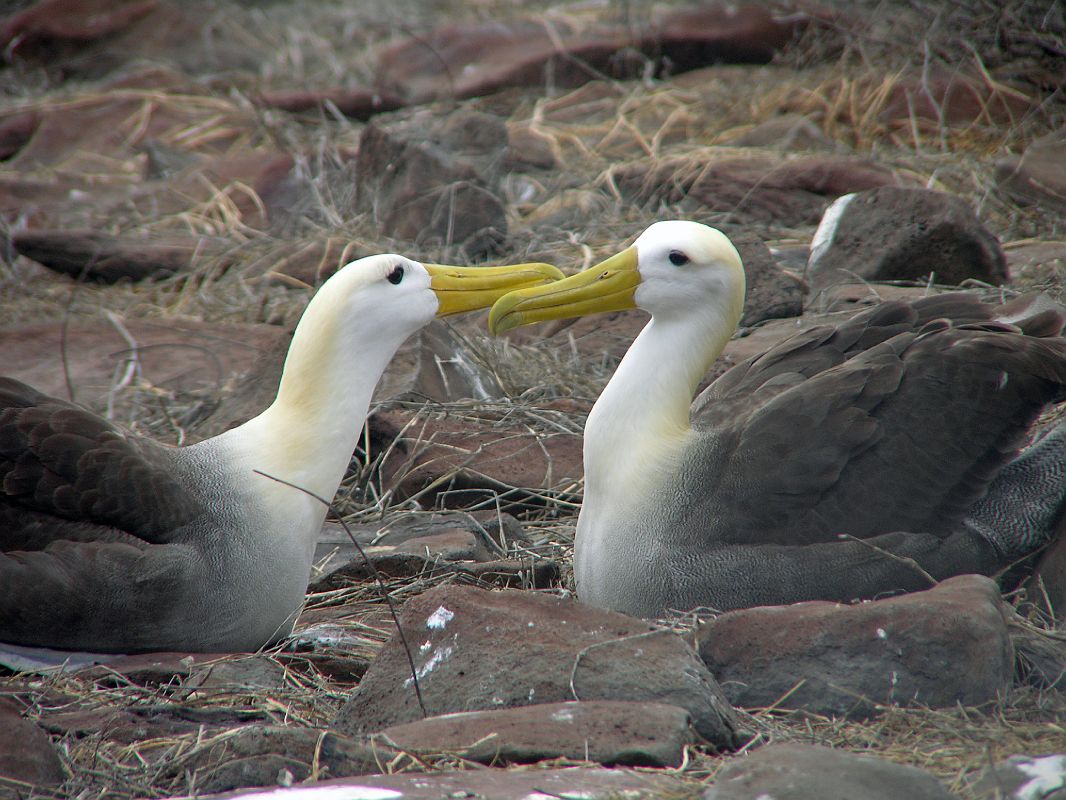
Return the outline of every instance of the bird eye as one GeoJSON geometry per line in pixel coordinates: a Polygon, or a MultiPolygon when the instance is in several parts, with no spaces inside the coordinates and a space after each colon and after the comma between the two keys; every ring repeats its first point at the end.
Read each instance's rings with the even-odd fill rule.
{"type": "Polygon", "coordinates": [[[671,263],[676,266],[682,266],[689,263],[690,259],[684,252],[677,250],[671,250],[668,256],[671,263]]]}
{"type": "Polygon", "coordinates": [[[402,266],[396,266],[386,276],[388,281],[397,286],[402,280],[404,276],[404,270],[402,266]]]}

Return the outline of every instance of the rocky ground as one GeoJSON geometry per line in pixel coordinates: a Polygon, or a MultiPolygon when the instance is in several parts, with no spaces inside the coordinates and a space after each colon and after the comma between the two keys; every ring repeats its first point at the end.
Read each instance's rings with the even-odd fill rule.
{"type": "MultiPolygon", "coordinates": [[[[1061,1],[744,4],[421,2],[180,2],[169,0],[8,2],[0,5],[0,226],[0,344],[5,372],[173,444],[198,440],[245,420],[271,398],[290,331],[314,287],[340,265],[365,254],[395,250],[429,262],[553,261],[569,272],[612,253],[656,219],[689,218],[721,227],[739,243],[751,280],[743,325],[715,372],[800,329],[885,299],[966,288],[999,298],[1035,289],[1062,300],[1066,283],[1066,12],[1061,1]]],[[[1066,638],[1051,619],[1066,606],[1066,539],[1050,549],[1021,590],[967,575],[912,596],[842,607],[823,604],[644,622],[581,607],[567,597],[573,528],[582,490],[581,429],[588,408],[644,319],[628,312],[488,338],[482,316],[431,326],[395,358],[322,538],[304,615],[286,646],[261,654],[153,654],[42,672],[28,662],[0,673],[0,796],[85,798],[186,796],[279,785],[350,786],[340,797],[540,796],[780,797],[1066,797],[1066,638]],[[340,520],[370,556],[369,568],[340,520]]]]}

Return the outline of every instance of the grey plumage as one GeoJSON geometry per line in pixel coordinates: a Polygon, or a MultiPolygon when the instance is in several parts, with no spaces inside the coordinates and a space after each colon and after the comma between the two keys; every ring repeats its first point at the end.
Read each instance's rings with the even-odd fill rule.
{"type": "Polygon", "coordinates": [[[842,324],[812,328],[729,370],[696,399],[692,409],[693,443],[684,453],[669,498],[631,519],[610,518],[616,555],[599,554],[596,602],[644,616],[701,606],[723,609],[815,599],[845,601],[928,587],[922,569],[936,579],[967,572],[991,573],[1045,543],[1066,505],[1066,424],[1015,460],[1029,428],[1046,406],[1066,399],[1066,340],[1060,338],[1063,315],[1045,310],[1012,324],[996,321],[1012,310],[988,305],[969,294],[950,294],[909,303],[886,302],[842,324]],[[914,559],[921,571],[901,560],[914,559]]]}

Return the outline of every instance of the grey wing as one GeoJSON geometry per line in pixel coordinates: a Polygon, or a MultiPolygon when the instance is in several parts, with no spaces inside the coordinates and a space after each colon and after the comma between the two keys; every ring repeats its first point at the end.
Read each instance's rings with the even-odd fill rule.
{"type": "MultiPolygon", "coordinates": [[[[715,474],[706,481],[717,489],[689,500],[691,519],[714,520],[713,530],[703,535],[718,544],[752,543],[792,545],[832,541],[841,533],[865,538],[897,530],[948,534],[1024,441],[1027,429],[1046,404],[1063,399],[1066,382],[1066,340],[1025,335],[1018,327],[985,321],[995,314],[962,302],[955,324],[943,315],[944,306],[887,304],[836,329],[809,331],[722,377],[697,404],[697,441],[687,460],[707,465],[715,474]]],[[[1031,327],[1048,335],[1062,327],[1044,317],[1031,327]]]]}
{"type": "Polygon", "coordinates": [[[163,543],[202,512],[198,501],[173,473],[168,449],[151,441],[135,439],[84,408],[47,396],[13,379],[0,378],[0,506],[3,510],[3,527],[0,531],[0,551],[43,549],[54,540],[95,541],[134,539],[149,543],[163,543]]]}
{"type": "Polygon", "coordinates": [[[197,636],[209,636],[217,625],[206,609],[194,607],[197,600],[186,588],[208,578],[202,553],[192,546],[177,544],[160,545],[118,538],[85,542],[56,539],[43,549],[0,553],[0,641],[17,645],[97,652],[135,652],[147,650],[198,650],[197,636]]]}

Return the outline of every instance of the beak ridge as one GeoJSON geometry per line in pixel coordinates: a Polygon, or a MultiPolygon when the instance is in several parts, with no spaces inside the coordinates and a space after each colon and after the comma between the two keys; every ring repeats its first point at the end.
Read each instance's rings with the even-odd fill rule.
{"type": "Polygon", "coordinates": [[[439,304],[437,316],[442,317],[489,307],[500,297],[514,290],[539,286],[564,278],[563,273],[554,266],[544,263],[525,263],[508,266],[490,267],[465,267],[431,264],[423,264],[431,278],[431,287],[438,299],[439,304]]]}
{"type": "Polygon", "coordinates": [[[496,335],[521,326],[543,321],[582,316],[587,314],[636,308],[635,293],[641,281],[636,247],[629,248],[571,277],[546,285],[516,290],[505,295],[493,305],[489,319],[489,331],[496,335]]]}

